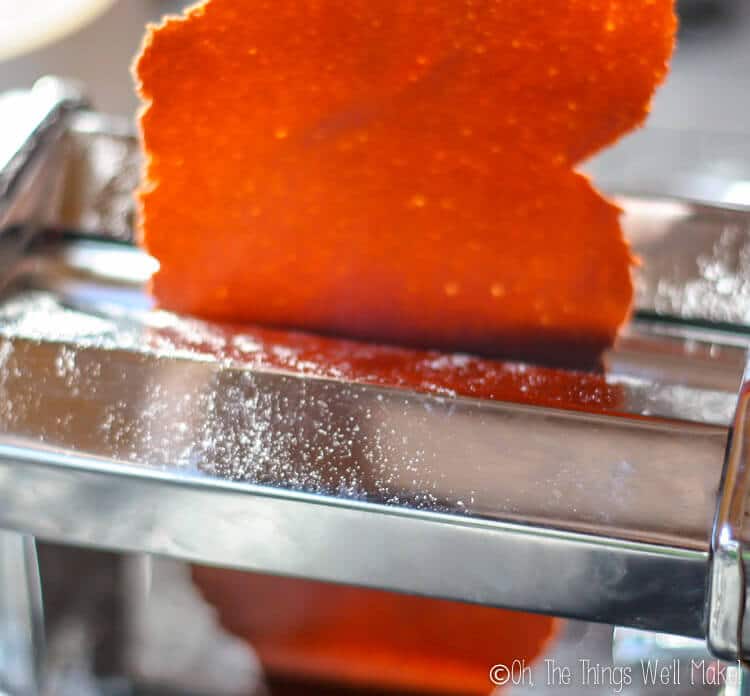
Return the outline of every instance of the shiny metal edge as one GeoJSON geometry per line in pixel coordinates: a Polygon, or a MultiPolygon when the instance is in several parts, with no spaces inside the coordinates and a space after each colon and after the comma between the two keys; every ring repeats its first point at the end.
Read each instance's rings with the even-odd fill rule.
{"type": "Polygon", "coordinates": [[[4,694],[7,688],[14,694],[37,694],[41,692],[44,682],[44,663],[46,651],[43,600],[35,540],[25,533],[18,533],[0,529],[0,585],[2,592],[0,599],[0,692],[4,694]]]}
{"type": "Polygon", "coordinates": [[[750,324],[750,208],[709,205],[675,199],[630,196],[617,199],[624,210],[623,226],[636,254],[643,261],[635,273],[636,287],[635,307],[639,313],[653,317],[720,326],[746,332],[750,324]]]}
{"type": "Polygon", "coordinates": [[[74,85],[52,78],[42,78],[29,91],[0,95],[0,288],[7,283],[10,272],[38,231],[47,226],[62,197],[62,182],[65,176],[66,149],[63,142],[67,136],[70,116],[87,106],[85,99],[74,85]]]}
{"type": "Polygon", "coordinates": [[[38,179],[56,175],[53,169],[61,169],[63,164],[58,157],[61,139],[69,132],[71,115],[86,107],[85,99],[74,87],[53,78],[42,78],[27,92],[0,95],[0,121],[2,128],[0,139],[0,228],[6,228],[21,223],[27,224],[38,206],[40,192],[38,179]]]}
{"type": "MultiPolygon", "coordinates": [[[[629,193],[635,196],[661,194],[671,198],[743,209],[750,208],[750,196],[747,185],[750,175],[750,135],[746,132],[719,132],[672,129],[650,125],[600,153],[593,159],[585,163],[585,169],[603,190],[613,193],[629,193]]],[[[680,5],[707,5],[700,0],[679,0],[680,5]]],[[[723,3],[712,3],[718,7],[723,3]]]]}
{"type": "MultiPolygon", "coordinates": [[[[63,293],[50,295],[26,290],[0,305],[0,443],[21,437],[25,442],[140,465],[143,471],[164,470],[180,475],[209,475],[213,481],[231,480],[403,507],[539,525],[621,539],[707,551],[728,431],[722,412],[735,393],[682,382],[692,364],[692,356],[674,349],[675,375],[660,384],[637,377],[639,354],[633,349],[626,365],[605,377],[457,356],[455,364],[445,356],[332,341],[351,367],[359,355],[383,357],[395,366],[404,358],[407,370],[427,368],[428,379],[467,364],[501,389],[502,401],[363,380],[362,373],[340,373],[325,354],[305,353],[305,336],[226,327],[156,312],[127,311],[74,303],[63,293]],[[537,400],[564,386],[562,402],[537,400]]],[[[696,346],[700,358],[710,361],[713,348],[696,346]]],[[[712,359],[722,365],[720,352],[712,359]]]]}
{"type": "Polygon", "coordinates": [[[377,588],[695,636],[702,636],[707,553],[646,544],[628,543],[508,523],[463,519],[432,513],[324,499],[309,494],[273,491],[240,484],[200,482],[164,473],[137,471],[117,463],[9,445],[0,445],[0,526],[32,533],[42,539],[98,548],[140,551],[207,564],[377,588]],[[38,506],[31,506],[25,498],[37,499],[38,506]]]}
{"type": "Polygon", "coordinates": [[[750,493],[750,467],[747,462],[750,455],[750,362],[743,378],[733,427],[728,445],[712,537],[710,563],[708,603],[708,644],[713,653],[725,659],[750,660],[750,614],[747,610],[750,597],[748,590],[748,565],[750,561],[750,526],[747,519],[747,504],[750,493]]]}
{"type": "MultiPolygon", "coordinates": [[[[16,196],[17,192],[13,190],[22,184],[18,183],[27,176],[26,172],[31,168],[38,155],[56,144],[56,136],[62,131],[69,131],[72,115],[88,106],[81,91],[74,84],[54,78],[41,78],[29,91],[0,94],[0,118],[3,127],[0,139],[0,193],[3,205],[9,204],[16,196]],[[48,139],[52,135],[52,144],[48,139]]],[[[0,216],[3,225],[6,220],[0,216]]]]}
{"type": "MultiPolygon", "coordinates": [[[[619,413],[690,421],[712,425],[731,426],[750,337],[724,332],[711,332],[688,326],[656,324],[637,321],[627,326],[616,343],[604,356],[605,372],[598,379],[621,393],[619,413]]],[[[21,287],[49,293],[60,305],[79,312],[81,317],[92,316],[107,319],[113,312],[144,331],[158,313],[152,311],[152,301],[143,287],[158,264],[136,247],[92,239],[43,237],[15,268],[14,277],[21,287]]],[[[526,366],[508,361],[483,361],[466,356],[457,356],[454,363],[494,365],[497,370],[537,372],[537,385],[546,377],[554,379],[557,370],[540,366],[526,366]]],[[[5,306],[17,298],[6,292],[5,305],[0,307],[3,332],[6,336],[54,341],[60,338],[50,331],[28,332],[30,322],[24,322],[27,332],[7,328],[5,306]]],[[[169,321],[176,326],[181,323],[196,335],[205,334],[205,344],[216,344],[216,334],[228,333],[221,325],[203,321],[181,321],[178,316],[169,321]]],[[[573,371],[567,373],[571,388],[578,379],[581,398],[587,391],[586,383],[597,376],[573,371]]],[[[220,361],[226,358],[220,349],[202,351],[203,358],[220,361]]],[[[452,357],[432,352],[431,357],[446,363],[449,369],[452,357]]],[[[242,336],[242,329],[233,328],[230,332],[236,337],[242,336]]],[[[249,338],[258,327],[248,326],[246,333],[249,338]]],[[[586,410],[586,400],[582,397],[577,405],[586,410]]],[[[31,314],[36,310],[32,303],[26,310],[31,314]]],[[[569,406],[576,407],[574,395],[569,406]]],[[[293,331],[287,334],[293,342],[293,331]]]]}

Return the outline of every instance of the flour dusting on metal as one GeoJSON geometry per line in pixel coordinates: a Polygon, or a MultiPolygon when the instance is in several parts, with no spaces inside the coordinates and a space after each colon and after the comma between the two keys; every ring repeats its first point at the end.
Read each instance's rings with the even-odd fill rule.
{"type": "Polygon", "coordinates": [[[631,234],[637,252],[647,260],[638,271],[636,306],[643,311],[650,311],[662,316],[746,326],[750,325],[750,210],[727,211],[675,202],[668,205],[646,204],[641,206],[645,211],[631,210],[624,220],[632,227],[631,234]]]}
{"type": "MultiPolygon", "coordinates": [[[[265,347],[247,335],[228,338],[202,322],[181,319],[163,312],[102,318],[61,306],[49,296],[33,293],[6,304],[0,312],[0,400],[0,426],[17,431],[45,405],[39,401],[42,388],[47,404],[52,397],[64,415],[46,426],[45,441],[80,447],[82,439],[95,450],[106,451],[121,461],[160,467],[180,467],[187,473],[211,474],[222,478],[361,499],[376,497],[380,501],[435,505],[435,483],[421,442],[388,426],[387,411],[397,408],[418,421],[421,406],[404,394],[372,394],[363,385],[316,381],[311,392],[309,382],[290,375],[246,369],[261,361],[265,347]],[[32,359],[37,370],[37,389],[25,390],[20,385],[32,359]],[[108,397],[119,389],[121,379],[136,385],[129,400],[108,397]],[[65,409],[64,401],[83,397],[90,403],[86,410],[65,409]],[[400,489],[405,476],[408,480],[408,494],[400,489]]],[[[308,360],[297,361],[293,348],[271,347],[286,369],[332,377],[327,367],[308,360]]]]}

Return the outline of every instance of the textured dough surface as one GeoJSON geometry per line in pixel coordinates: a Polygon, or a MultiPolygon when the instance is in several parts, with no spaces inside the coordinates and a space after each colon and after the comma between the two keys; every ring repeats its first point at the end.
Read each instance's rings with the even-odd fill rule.
{"type": "Polygon", "coordinates": [[[533,359],[554,354],[563,362],[595,354],[612,342],[632,301],[631,256],[620,229],[617,208],[600,196],[574,165],[644,121],[653,92],[666,73],[675,37],[673,0],[544,0],[209,0],[149,31],[135,71],[146,107],[140,120],[148,164],[140,194],[142,242],[161,264],[151,289],[162,307],[212,318],[237,320],[401,344],[533,359]]]}

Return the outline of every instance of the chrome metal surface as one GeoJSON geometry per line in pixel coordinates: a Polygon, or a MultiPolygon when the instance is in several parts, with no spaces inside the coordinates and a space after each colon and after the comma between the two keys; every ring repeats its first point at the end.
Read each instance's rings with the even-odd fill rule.
{"type": "Polygon", "coordinates": [[[712,540],[711,568],[709,594],[708,635],[709,645],[714,653],[727,659],[732,659],[738,656],[745,660],[750,659],[750,621],[748,585],[748,564],[750,552],[747,547],[750,530],[747,519],[747,502],[750,491],[750,468],[747,461],[750,455],[750,365],[743,379],[729,448],[727,454],[712,540]]]}
{"type": "Polygon", "coordinates": [[[61,163],[64,159],[63,135],[67,132],[68,116],[84,106],[84,100],[73,86],[52,78],[43,78],[30,91],[0,95],[0,289],[8,280],[14,267],[36,232],[46,224],[60,197],[63,175],[61,163]]]}
{"type": "Polygon", "coordinates": [[[44,620],[38,567],[34,540],[27,535],[8,531],[0,531],[0,624],[0,693],[8,693],[14,696],[37,696],[42,685],[43,664],[45,652],[44,645],[44,620]]]}
{"type": "Polygon", "coordinates": [[[183,475],[198,473],[367,501],[547,525],[577,531],[707,550],[715,498],[744,350],[686,338],[631,336],[609,358],[615,366],[605,375],[590,375],[517,364],[312,339],[299,334],[227,327],[144,309],[148,302],[137,285],[125,283],[127,269],[140,279],[147,258],[128,248],[104,243],[72,242],[28,258],[29,275],[17,277],[25,289],[7,297],[0,310],[0,425],[6,437],[152,467],[169,467],[183,475]],[[440,381],[446,376],[470,374],[483,394],[496,392],[503,401],[459,397],[440,381]],[[657,346],[674,371],[660,382],[643,371],[657,346]],[[695,381],[689,369],[695,356],[700,368],[713,367],[718,384],[695,381]],[[107,287],[101,274],[110,266],[118,268],[117,280],[107,287]],[[410,373],[419,375],[416,386],[399,380],[410,373]],[[87,255],[93,264],[88,279],[83,270],[87,255]],[[42,385],[43,392],[28,391],[28,383],[42,385]],[[64,262],[67,257],[74,266],[66,276],[64,262]]]}
{"type": "Polygon", "coordinates": [[[54,215],[53,224],[57,227],[73,230],[78,234],[90,233],[126,241],[131,240],[133,235],[134,209],[133,193],[140,175],[141,151],[130,121],[89,112],[82,112],[72,116],[66,135],[65,147],[67,151],[64,167],[65,188],[54,215]]]}
{"type": "MultiPolygon", "coordinates": [[[[3,238],[7,237],[7,231],[18,226],[41,225],[47,221],[46,213],[55,203],[56,184],[61,178],[61,141],[68,128],[68,117],[74,112],[85,107],[85,100],[73,86],[53,78],[43,78],[29,92],[17,92],[0,95],[0,228],[3,232],[3,238]]],[[[8,249],[2,248],[3,260],[7,267],[8,249]]]]}
{"type": "Polygon", "coordinates": [[[525,526],[280,490],[273,487],[231,483],[161,471],[141,471],[106,460],[32,448],[25,444],[2,446],[0,461],[0,500],[3,526],[26,529],[43,538],[63,539],[68,543],[143,551],[225,566],[341,582],[576,617],[695,635],[702,633],[706,552],[667,548],[525,526]],[[31,496],[37,501],[36,512],[28,502],[31,496]]]}
{"type": "Polygon", "coordinates": [[[150,260],[130,247],[97,241],[64,241],[36,247],[0,308],[0,424],[0,525],[67,543],[143,551],[214,564],[379,587],[701,636],[709,539],[719,475],[745,349],[689,335],[666,336],[633,329],[608,359],[613,366],[605,376],[331,341],[328,345],[301,335],[221,326],[153,311],[139,287],[150,260]],[[502,384],[504,402],[456,396],[432,379],[469,370],[483,387],[502,384]],[[416,386],[376,377],[379,358],[428,376],[416,386]],[[649,374],[649,354],[661,355],[665,380],[649,374]],[[370,371],[356,372],[363,360],[370,371]]]}
{"type": "Polygon", "coordinates": [[[650,200],[642,198],[620,198],[626,212],[624,219],[626,232],[642,262],[637,275],[637,308],[639,312],[661,317],[670,317],[688,321],[728,325],[746,330],[750,323],[750,210],[713,207],[675,200],[650,200]]]}
{"type": "Polygon", "coordinates": [[[634,197],[661,197],[716,206],[750,209],[750,135],[746,132],[717,132],[647,127],[608,149],[586,165],[586,169],[599,187],[612,194],[629,194],[634,197]]]}
{"type": "Polygon", "coordinates": [[[635,324],[606,358],[607,370],[594,374],[367,345],[268,330],[222,326],[154,311],[141,288],[155,262],[131,247],[111,241],[132,236],[131,192],[137,172],[137,145],[129,132],[94,114],[73,117],[59,148],[63,194],[45,209],[46,230],[75,231],[76,240],[42,234],[5,277],[12,281],[0,301],[0,526],[64,543],[161,554],[192,561],[349,583],[692,635],[705,635],[706,580],[717,491],[748,344],[738,328],[746,319],[718,307],[730,269],[738,271],[730,292],[741,296],[745,283],[742,244],[727,247],[737,265],[718,268],[708,284],[666,306],[656,301],[696,270],[694,257],[674,255],[675,224],[713,254],[717,236],[746,223],[745,213],[681,203],[625,200],[633,245],[668,285],[642,273],[639,306],[645,315],[679,319],[683,324],[635,324]],[[83,231],[110,241],[80,240],[83,231]]]}

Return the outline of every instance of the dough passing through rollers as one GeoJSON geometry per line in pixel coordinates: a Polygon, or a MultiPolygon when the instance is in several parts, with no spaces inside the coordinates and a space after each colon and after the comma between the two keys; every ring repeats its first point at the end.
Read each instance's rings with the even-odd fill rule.
{"type": "MultiPolygon", "coordinates": [[[[141,243],[161,263],[150,287],[160,307],[201,316],[402,345],[569,364],[594,363],[629,315],[632,301],[631,254],[619,224],[620,211],[575,170],[580,162],[644,122],[654,90],[666,75],[676,28],[673,0],[209,0],[149,30],[135,70],[144,107],[140,123],[147,164],[139,194],[141,243]]],[[[196,581],[231,631],[253,642],[270,670],[365,686],[489,693],[488,654],[497,662],[538,657],[557,628],[556,620],[296,581],[282,581],[218,570],[194,569],[196,581]],[[277,634],[288,606],[296,600],[321,614],[277,634]],[[418,627],[399,642],[386,640],[405,626],[418,627]],[[367,640],[368,626],[378,640],[367,640]]]]}
{"type": "Polygon", "coordinates": [[[596,191],[575,165],[644,121],[653,92],[666,73],[677,25],[671,0],[276,0],[209,0],[149,31],[135,69],[145,107],[140,121],[147,160],[140,196],[141,242],[161,263],[151,288],[161,307],[217,319],[229,319],[399,344],[559,362],[585,362],[610,344],[627,316],[632,302],[631,255],[619,226],[619,210],[596,191]]]}

